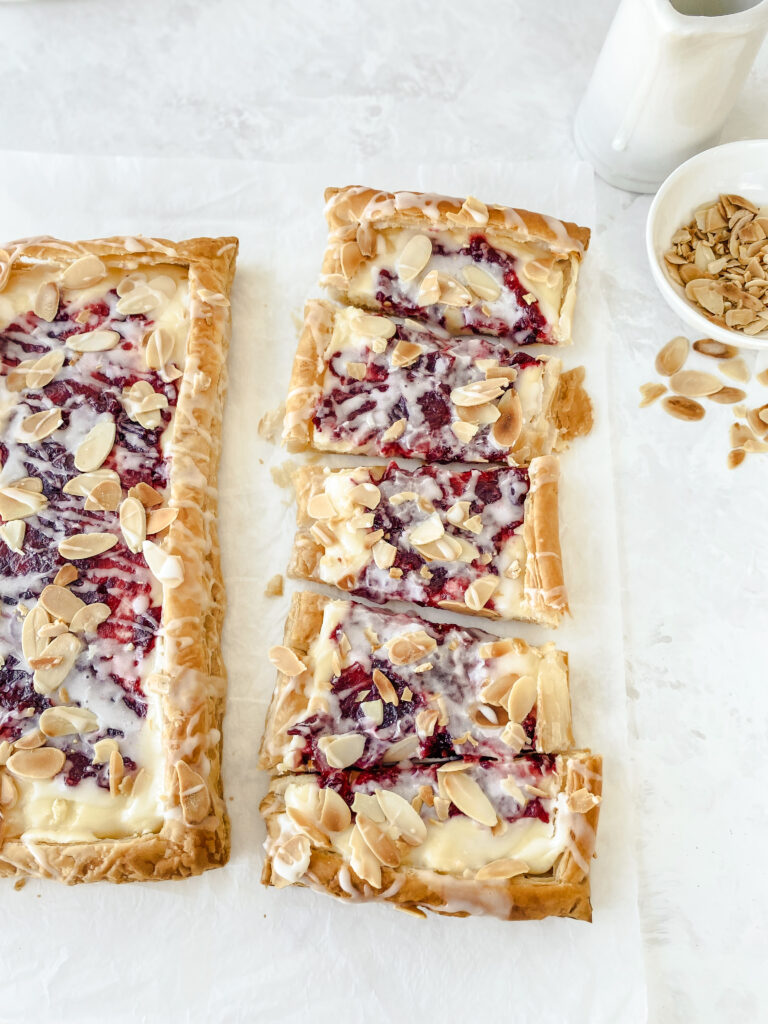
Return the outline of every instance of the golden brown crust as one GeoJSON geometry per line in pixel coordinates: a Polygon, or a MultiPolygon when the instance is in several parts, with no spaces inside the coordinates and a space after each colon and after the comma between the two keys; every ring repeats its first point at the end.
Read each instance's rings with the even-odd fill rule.
{"type": "MultiPolygon", "coordinates": [[[[574,813],[568,849],[561,855],[550,873],[544,876],[526,875],[493,882],[466,879],[437,872],[403,867],[381,869],[382,889],[376,890],[359,878],[340,853],[330,848],[312,846],[309,869],[297,883],[351,901],[386,901],[403,909],[426,910],[451,916],[485,913],[508,920],[534,919],[555,916],[591,921],[589,863],[593,855],[599,808],[598,802],[586,812],[574,813]]],[[[285,806],[283,796],[286,786],[297,777],[285,776],[273,780],[260,808],[267,825],[267,856],[262,876],[262,884],[281,886],[287,884],[273,869],[271,848],[280,836],[280,818],[285,806]]],[[[567,797],[582,789],[599,800],[602,786],[600,758],[587,752],[578,752],[560,760],[567,764],[564,791],[567,797]]]]}
{"type": "Polygon", "coordinates": [[[303,327],[299,339],[289,384],[284,424],[283,441],[290,452],[300,452],[311,446],[313,437],[312,418],[321,389],[321,383],[325,368],[323,354],[332,336],[336,306],[323,300],[309,300],[305,306],[303,327]]]}
{"type": "Polygon", "coordinates": [[[585,368],[581,366],[561,374],[553,392],[547,415],[555,424],[558,434],[557,450],[561,449],[568,442],[577,437],[589,435],[593,425],[593,409],[591,401],[583,385],[585,377],[585,368]]]}
{"type": "Polygon", "coordinates": [[[166,640],[162,674],[170,679],[160,694],[163,716],[163,748],[166,758],[165,792],[171,797],[171,808],[159,833],[115,841],[52,843],[9,838],[0,848],[0,875],[23,873],[55,878],[70,883],[103,879],[122,881],[183,877],[225,863],[229,853],[229,828],[221,785],[221,733],[226,683],[221,651],[224,594],[216,526],[217,474],[220,447],[222,403],[226,387],[225,363],[230,331],[230,293],[238,244],[235,238],[197,238],[175,243],[165,239],[113,237],[72,243],[50,238],[24,239],[6,246],[15,269],[42,262],[56,269],[86,254],[97,254],[107,266],[133,271],[140,265],[174,264],[189,267],[190,328],[173,429],[170,502],[181,510],[169,531],[168,552],[182,559],[185,581],[173,590],[164,586],[162,618],[166,640]],[[208,793],[206,817],[194,823],[180,804],[177,766],[181,762],[202,781],[208,793]]]}
{"type": "Polygon", "coordinates": [[[524,535],[527,554],[525,569],[525,589],[531,604],[540,614],[550,619],[550,624],[556,624],[560,615],[568,611],[568,604],[564,581],[559,530],[559,463],[556,456],[548,456],[534,460],[529,468],[530,487],[525,504],[524,535]]]}
{"type": "MultiPolygon", "coordinates": [[[[524,583],[530,614],[523,618],[551,627],[556,626],[568,607],[563,574],[559,532],[559,514],[558,491],[559,462],[556,456],[534,458],[529,468],[530,490],[524,505],[523,537],[525,546],[524,583]]],[[[320,572],[320,562],[326,550],[309,530],[316,520],[309,515],[308,506],[311,497],[322,489],[324,470],[323,466],[304,465],[292,475],[297,503],[297,530],[287,571],[289,577],[327,584],[320,572]]],[[[473,609],[462,602],[443,601],[440,606],[460,613],[494,619],[501,618],[498,612],[487,608],[473,609]]],[[[354,591],[355,579],[345,575],[337,585],[341,590],[354,591]]],[[[384,473],[384,466],[365,467],[372,473],[384,473]]]]}

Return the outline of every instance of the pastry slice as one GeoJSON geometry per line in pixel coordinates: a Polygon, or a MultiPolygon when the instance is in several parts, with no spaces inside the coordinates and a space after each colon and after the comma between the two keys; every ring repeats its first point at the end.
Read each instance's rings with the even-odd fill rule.
{"type": "Polygon", "coordinates": [[[287,398],[283,438],[291,452],[311,447],[319,450],[436,461],[501,462],[526,465],[533,457],[549,454],[592,427],[591,405],[582,385],[583,367],[562,374],[560,359],[532,356],[509,345],[480,337],[452,338],[440,328],[368,313],[354,307],[342,308],[315,299],[307,304],[287,398]]]}
{"type": "Polygon", "coordinates": [[[329,239],[323,262],[321,282],[341,301],[374,310],[381,310],[446,328],[453,334],[483,334],[507,340],[517,345],[569,343],[579,265],[589,243],[590,230],[540,214],[501,206],[488,205],[471,196],[464,200],[412,192],[389,193],[359,186],[327,189],[325,194],[329,239]]]}
{"type": "Polygon", "coordinates": [[[572,745],[567,659],[552,643],[536,649],[521,640],[496,637],[457,626],[429,623],[416,616],[379,610],[354,601],[333,600],[305,591],[294,597],[285,632],[284,645],[269,652],[279,671],[261,750],[261,767],[281,772],[375,767],[409,761],[491,757],[506,758],[521,751],[559,752],[572,745]]]}
{"type": "Polygon", "coordinates": [[[225,687],[220,641],[224,601],[216,529],[216,480],[236,238],[198,239],[175,243],[162,239],[120,237],[73,243],[44,239],[17,242],[0,252],[0,623],[0,875],[40,875],[71,883],[104,879],[117,882],[185,877],[226,862],[229,833],[220,777],[221,732],[225,687]]]}
{"type": "Polygon", "coordinates": [[[305,465],[295,473],[298,530],[288,572],[295,577],[325,583],[380,603],[394,599],[497,619],[528,620],[555,627],[567,607],[560,552],[558,512],[558,459],[551,456],[533,460],[529,468],[477,468],[458,471],[434,464],[406,470],[396,465],[333,469],[305,465]]]}
{"type": "Polygon", "coordinates": [[[601,758],[579,751],[570,755],[530,755],[503,762],[452,762],[437,766],[413,766],[383,772],[341,773],[324,778],[312,775],[276,777],[260,808],[267,822],[266,859],[262,881],[269,886],[303,885],[347,900],[382,900],[423,916],[424,909],[455,916],[483,914],[510,920],[554,916],[591,920],[589,865],[593,855],[601,791],[601,758]]]}

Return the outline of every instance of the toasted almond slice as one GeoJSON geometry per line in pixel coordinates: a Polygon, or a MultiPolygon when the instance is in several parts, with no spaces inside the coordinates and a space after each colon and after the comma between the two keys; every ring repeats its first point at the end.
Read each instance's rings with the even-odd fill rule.
{"type": "Polygon", "coordinates": [[[112,738],[100,739],[93,744],[93,755],[92,762],[96,764],[108,764],[112,751],[118,751],[118,741],[112,738]]]}
{"type": "Polygon", "coordinates": [[[378,669],[375,668],[372,675],[373,681],[384,703],[391,704],[396,707],[399,705],[399,697],[394,686],[387,676],[378,669]]]}
{"type": "Polygon", "coordinates": [[[746,397],[746,392],[738,388],[730,387],[722,387],[720,390],[708,396],[709,400],[721,404],[734,404],[743,401],[746,397]]]}
{"type": "Polygon", "coordinates": [[[405,418],[400,418],[393,423],[386,429],[382,435],[382,442],[387,442],[394,441],[400,438],[404,432],[407,422],[405,418]]]}
{"type": "Polygon", "coordinates": [[[31,517],[35,515],[47,506],[47,498],[41,493],[23,487],[18,483],[0,487],[0,517],[7,523],[17,520],[31,517]]]}
{"type": "Polygon", "coordinates": [[[440,295],[439,302],[446,306],[462,308],[472,304],[473,298],[472,293],[455,279],[448,275],[439,274],[438,278],[440,289],[440,295]]]}
{"type": "Polygon", "coordinates": [[[394,842],[378,824],[363,814],[357,814],[356,825],[369,848],[379,862],[388,867],[397,867],[400,862],[400,854],[394,842]]]}
{"type": "Polygon", "coordinates": [[[19,554],[23,553],[23,544],[26,532],[26,523],[22,520],[17,520],[0,525],[0,537],[13,552],[19,554]]]}
{"type": "Polygon", "coordinates": [[[35,728],[20,737],[14,742],[13,746],[15,750],[30,750],[39,748],[45,744],[46,738],[41,729],[35,728]]]}
{"type": "Polygon", "coordinates": [[[569,794],[567,798],[567,803],[568,807],[573,813],[584,814],[590,811],[600,803],[600,797],[585,788],[580,788],[569,794]]]}
{"type": "Polygon", "coordinates": [[[62,413],[59,407],[42,411],[25,418],[20,423],[20,429],[18,439],[21,443],[30,444],[44,439],[52,434],[62,425],[62,413]]]}
{"type": "Polygon", "coordinates": [[[279,645],[271,648],[268,653],[269,659],[278,670],[289,677],[295,677],[306,671],[307,667],[305,663],[299,658],[291,648],[279,645]]]}
{"type": "Polygon", "coordinates": [[[512,753],[516,754],[520,752],[527,741],[525,732],[519,723],[509,722],[505,727],[500,735],[500,739],[509,747],[512,753]]]}
{"type": "Polygon", "coordinates": [[[122,494],[121,486],[113,480],[102,480],[88,493],[84,506],[85,510],[108,511],[115,511],[119,506],[122,494]]]}
{"type": "Polygon", "coordinates": [[[66,623],[60,621],[47,624],[40,629],[38,633],[39,637],[49,640],[56,636],[61,635],[70,631],[68,628],[66,623]]]}
{"type": "Polygon", "coordinates": [[[353,501],[366,507],[372,510],[376,508],[380,503],[381,495],[379,488],[374,484],[369,482],[363,482],[354,487],[350,492],[350,497],[353,501]]]}
{"type": "Polygon", "coordinates": [[[148,335],[144,351],[144,357],[147,368],[155,370],[160,370],[168,364],[172,357],[175,344],[174,335],[166,328],[158,327],[148,335]]]}
{"type": "Polygon", "coordinates": [[[360,708],[363,713],[370,722],[377,726],[382,724],[383,718],[383,701],[379,699],[360,702],[360,708]]]}
{"type": "Polygon", "coordinates": [[[436,641],[422,629],[401,634],[389,640],[387,644],[389,658],[393,665],[399,666],[411,663],[420,659],[435,650],[437,646],[436,641]]]}
{"type": "Polygon", "coordinates": [[[491,574],[485,576],[479,577],[472,581],[465,592],[464,599],[467,606],[474,611],[478,611],[484,607],[498,587],[500,582],[499,577],[491,574]]]}
{"type": "Polygon", "coordinates": [[[727,465],[729,469],[733,469],[739,466],[744,460],[746,456],[746,451],[742,448],[736,448],[729,451],[727,459],[727,465]]]}
{"type": "Polygon", "coordinates": [[[41,319],[50,323],[55,319],[58,311],[60,298],[58,287],[55,282],[42,282],[36,294],[33,309],[36,315],[41,319]]]}
{"type": "Polygon", "coordinates": [[[119,794],[121,784],[124,778],[124,762],[122,757],[118,750],[113,750],[110,754],[108,770],[109,778],[109,785],[110,793],[113,797],[119,794]]]}
{"type": "Polygon", "coordinates": [[[705,414],[705,409],[700,403],[691,398],[680,396],[668,396],[662,400],[662,406],[666,412],[679,419],[689,421],[696,421],[702,419],[705,414]]]}
{"type": "Polygon", "coordinates": [[[507,706],[507,712],[511,721],[521,723],[529,714],[537,700],[538,690],[535,679],[529,675],[522,675],[515,682],[510,691],[507,706]]]}
{"type": "Polygon", "coordinates": [[[439,276],[437,270],[433,270],[428,272],[422,280],[419,289],[417,297],[417,302],[421,308],[433,305],[439,301],[441,293],[439,276]]]}
{"type": "Polygon", "coordinates": [[[18,790],[12,778],[7,773],[3,772],[0,776],[0,807],[7,809],[13,808],[18,800],[18,790]]]}
{"type": "Polygon", "coordinates": [[[37,603],[25,616],[22,628],[22,651],[27,662],[41,656],[47,645],[44,638],[40,638],[40,630],[50,622],[49,617],[43,606],[37,603]]]}
{"type": "Polygon", "coordinates": [[[488,703],[499,706],[506,706],[512,688],[519,677],[514,674],[508,674],[500,676],[485,683],[481,690],[482,699],[488,703]]]}
{"type": "Polygon", "coordinates": [[[362,755],[365,745],[365,737],[356,733],[345,733],[347,734],[325,736],[318,739],[318,746],[331,768],[344,769],[355,763],[362,755]]]}
{"type": "Polygon", "coordinates": [[[528,871],[528,866],[525,861],[515,858],[500,858],[486,864],[476,872],[475,879],[479,881],[498,879],[506,879],[518,876],[524,874],[528,871]]]}
{"type": "Polygon", "coordinates": [[[656,356],[655,368],[658,373],[664,376],[671,376],[682,368],[688,356],[690,344],[687,338],[683,336],[677,336],[665,344],[656,356]]]}
{"type": "Polygon", "coordinates": [[[36,692],[47,695],[51,693],[61,685],[73,667],[82,647],[80,640],[70,633],[64,633],[54,638],[44,649],[41,657],[57,662],[49,667],[35,669],[33,677],[33,685],[36,692]]]}
{"type": "Polygon", "coordinates": [[[428,544],[441,538],[445,532],[443,524],[438,513],[434,513],[411,529],[408,538],[410,544],[414,546],[428,544]]]}
{"type": "Polygon", "coordinates": [[[281,884],[295,884],[305,874],[309,867],[311,859],[311,850],[310,841],[306,835],[296,834],[276,847],[272,856],[272,865],[275,874],[282,880],[281,884]]]}
{"type": "Polygon", "coordinates": [[[476,535],[482,532],[483,528],[482,518],[481,514],[476,514],[474,516],[467,518],[460,528],[471,532],[476,535]]]}
{"type": "Polygon", "coordinates": [[[151,572],[159,582],[172,589],[180,585],[184,579],[184,565],[182,559],[178,556],[169,554],[154,542],[144,540],[142,547],[142,552],[151,572]]]}
{"type": "Polygon", "coordinates": [[[738,356],[738,350],[735,346],[710,338],[705,338],[694,341],[693,346],[694,350],[704,355],[717,359],[730,359],[738,356]]]}
{"type": "Polygon", "coordinates": [[[14,482],[11,486],[15,488],[19,488],[23,491],[32,493],[41,494],[43,489],[43,480],[37,477],[25,477],[14,482]]]}
{"type": "Polygon", "coordinates": [[[463,772],[446,772],[441,774],[446,793],[451,801],[462,813],[484,825],[491,827],[496,824],[498,817],[489,799],[477,783],[470,776],[463,772]]]}
{"type": "Polygon", "coordinates": [[[414,234],[406,243],[400,253],[397,263],[399,277],[406,282],[414,280],[426,267],[432,255],[432,243],[428,236],[421,234],[414,234]]]}
{"type": "Polygon", "coordinates": [[[731,359],[723,360],[718,367],[723,374],[733,380],[739,383],[745,383],[749,381],[750,377],[750,373],[746,363],[742,357],[738,357],[731,359]]]}
{"type": "Polygon", "coordinates": [[[119,516],[121,531],[126,544],[132,553],[139,553],[146,538],[146,515],[144,507],[137,498],[128,497],[121,503],[119,516]]]}
{"type": "Polygon", "coordinates": [[[506,381],[502,382],[499,378],[477,380],[452,390],[450,396],[452,402],[458,407],[464,406],[468,407],[484,405],[500,397],[504,393],[506,381]]]}
{"type": "Polygon", "coordinates": [[[723,386],[721,380],[713,374],[692,370],[682,370],[670,375],[670,388],[679,395],[693,398],[711,395],[720,390],[723,386]]]}
{"type": "Polygon", "coordinates": [[[351,815],[350,808],[341,796],[333,789],[326,787],[322,792],[322,798],[320,814],[320,823],[325,832],[340,832],[348,828],[351,822],[351,815]]]}
{"type": "Polygon", "coordinates": [[[349,241],[341,247],[340,254],[341,270],[347,282],[355,276],[363,261],[362,253],[356,241],[349,241]]]}
{"type": "Polygon", "coordinates": [[[84,559],[96,556],[109,550],[117,544],[118,539],[114,534],[107,532],[96,532],[85,534],[76,534],[63,539],[58,546],[59,554],[64,558],[72,560],[84,559]]]}
{"type": "Polygon", "coordinates": [[[83,735],[96,731],[99,727],[98,717],[92,711],[80,707],[54,706],[44,710],[40,717],[40,728],[43,734],[48,737],[55,737],[78,734],[83,735]]]}
{"type": "Polygon", "coordinates": [[[65,587],[52,584],[45,587],[40,595],[39,604],[54,618],[69,624],[77,612],[85,606],[85,602],[73,594],[65,587]]]}
{"type": "Polygon", "coordinates": [[[647,407],[659,398],[667,389],[664,384],[653,382],[642,384],[639,389],[642,397],[638,407],[642,408],[647,407]]]}
{"type": "Polygon", "coordinates": [[[357,876],[374,888],[378,889],[382,886],[381,869],[381,864],[366,842],[359,828],[355,824],[349,837],[350,859],[350,866],[357,876]]]}
{"type": "Polygon", "coordinates": [[[52,778],[60,772],[64,765],[66,760],[64,752],[52,747],[41,747],[33,750],[21,750],[11,755],[8,760],[6,766],[8,770],[18,777],[33,780],[47,779],[52,778]]]}
{"type": "Polygon", "coordinates": [[[478,424],[459,420],[451,422],[451,428],[454,434],[462,443],[466,444],[470,443],[479,430],[478,424]]]}
{"type": "Polygon", "coordinates": [[[109,330],[95,330],[74,335],[70,335],[65,342],[68,347],[78,352],[94,352],[112,350],[121,340],[121,336],[118,332],[109,330]]]}
{"type": "Polygon", "coordinates": [[[99,625],[108,619],[111,614],[111,610],[108,604],[100,602],[96,602],[86,605],[75,614],[70,624],[70,631],[73,633],[95,633],[99,625]]]}
{"type": "Polygon", "coordinates": [[[417,756],[419,748],[419,737],[413,734],[390,745],[383,756],[382,761],[383,764],[396,764],[402,761],[407,761],[417,756]]]}
{"type": "Polygon", "coordinates": [[[166,297],[150,288],[146,284],[138,283],[132,290],[119,299],[115,307],[117,313],[124,316],[143,314],[149,312],[165,301],[166,297]]]}
{"type": "Polygon", "coordinates": [[[211,799],[208,787],[202,776],[183,761],[177,761],[176,766],[180,801],[184,820],[187,825],[199,824],[207,817],[211,804],[211,799]]]}
{"type": "Polygon", "coordinates": [[[60,568],[54,578],[53,583],[58,586],[67,586],[78,579],[78,571],[75,566],[68,563],[60,568]]]}
{"type": "Polygon", "coordinates": [[[392,353],[391,359],[393,367],[408,367],[414,364],[419,358],[424,350],[423,346],[406,340],[399,340],[392,353]]]}
{"type": "Polygon", "coordinates": [[[84,473],[91,473],[100,468],[112,449],[115,439],[116,428],[114,420],[110,417],[99,421],[89,432],[79,446],[75,454],[74,462],[77,469],[84,473]]]}
{"type": "Polygon", "coordinates": [[[357,311],[351,319],[351,325],[355,331],[368,337],[388,339],[396,333],[396,326],[394,322],[385,316],[367,314],[357,311]]]}
{"type": "Polygon", "coordinates": [[[427,834],[426,824],[410,803],[397,793],[390,790],[376,789],[375,796],[386,819],[398,832],[400,837],[409,845],[417,846],[426,840],[427,834]]]}
{"type": "Polygon", "coordinates": [[[312,518],[321,520],[334,518],[337,514],[336,510],[328,495],[322,492],[312,495],[307,504],[307,512],[312,518]]]}
{"type": "Polygon", "coordinates": [[[389,569],[394,563],[397,552],[397,547],[382,539],[372,546],[371,550],[376,566],[380,569],[389,569]]]}
{"type": "Polygon", "coordinates": [[[26,383],[29,388],[34,389],[42,388],[52,381],[64,364],[65,354],[64,349],[53,349],[48,352],[32,363],[31,367],[26,372],[26,383]]]}
{"type": "Polygon", "coordinates": [[[501,287],[495,279],[486,271],[471,262],[463,267],[461,272],[467,284],[475,295],[482,300],[491,302],[497,300],[501,294],[501,287]]]}
{"type": "Polygon", "coordinates": [[[164,500],[163,495],[151,486],[141,481],[140,483],[130,488],[128,494],[131,497],[136,497],[147,509],[162,504],[164,500]]]}
{"type": "Polygon", "coordinates": [[[81,257],[70,264],[61,272],[61,282],[64,287],[70,289],[85,289],[104,279],[107,273],[106,265],[95,255],[91,254],[81,257]]]}
{"type": "Polygon", "coordinates": [[[120,480],[118,475],[114,470],[100,468],[91,472],[79,474],[66,482],[62,489],[64,493],[87,499],[93,490],[100,484],[108,481],[120,487],[120,480]]]}
{"type": "Polygon", "coordinates": [[[166,507],[152,510],[146,520],[146,535],[153,535],[163,531],[171,525],[177,519],[179,512],[179,508],[166,507]]]}
{"type": "Polygon", "coordinates": [[[367,371],[366,365],[364,362],[352,361],[346,363],[346,374],[352,378],[361,381],[365,379],[367,371]]]}

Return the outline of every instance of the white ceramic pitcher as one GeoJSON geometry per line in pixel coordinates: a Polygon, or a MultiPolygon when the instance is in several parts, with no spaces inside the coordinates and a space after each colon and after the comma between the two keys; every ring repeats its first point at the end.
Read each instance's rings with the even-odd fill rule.
{"type": "MultiPolygon", "coordinates": [[[[592,163],[599,175],[610,183],[632,191],[653,192],[674,168],[697,152],[716,143],[768,29],[768,0],[622,0],[608,33],[575,121],[575,139],[581,155],[592,163]]],[[[761,97],[768,120],[768,103],[761,97]]]]}

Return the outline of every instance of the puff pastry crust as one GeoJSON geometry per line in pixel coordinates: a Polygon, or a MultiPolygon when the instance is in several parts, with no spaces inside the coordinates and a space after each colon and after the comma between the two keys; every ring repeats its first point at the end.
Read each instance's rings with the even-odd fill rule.
{"type": "Polygon", "coordinates": [[[434,465],[404,470],[396,464],[333,470],[304,465],[294,474],[298,529],[288,572],[293,577],[324,583],[379,603],[392,599],[497,619],[532,621],[554,627],[567,609],[559,536],[558,493],[559,464],[556,456],[534,459],[529,468],[492,468],[457,471],[434,465]]]}
{"type": "Polygon", "coordinates": [[[72,243],[50,238],[17,241],[0,252],[0,317],[3,364],[0,388],[15,410],[0,438],[10,452],[0,475],[0,512],[4,519],[0,575],[25,578],[24,593],[10,600],[29,627],[23,638],[13,625],[0,680],[6,698],[0,720],[0,875],[37,875],[71,883],[105,879],[116,882],[184,877],[226,863],[230,833],[221,786],[221,729],[226,685],[220,645],[224,600],[216,526],[217,474],[230,321],[229,296],[238,244],[235,238],[200,238],[183,241],[123,236],[72,243]],[[18,491],[11,478],[22,456],[33,467],[27,479],[43,476],[42,498],[17,516],[18,491]],[[63,641],[73,653],[61,679],[46,677],[45,641],[63,641]],[[105,614],[76,628],[82,601],[105,614]],[[32,437],[17,432],[29,428],[28,405],[53,420],[34,419],[32,437]],[[93,539],[78,547],[80,534],[108,537],[106,556],[93,539]],[[110,606],[123,589],[132,603],[110,606]],[[41,353],[52,363],[41,369],[41,353]]]}
{"type": "Polygon", "coordinates": [[[510,345],[478,337],[452,338],[439,328],[367,313],[354,307],[345,309],[314,299],[307,304],[286,401],[283,441],[291,452],[307,449],[446,462],[501,462],[525,466],[532,458],[557,451],[573,438],[588,433],[592,424],[591,404],[583,386],[584,368],[563,372],[559,358],[533,356],[510,345]]]}
{"type": "Polygon", "coordinates": [[[353,772],[344,777],[286,776],[274,778],[261,808],[267,824],[266,859],[262,881],[275,887],[296,884],[351,901],[385,901],[422,916],[425,910],[452,916],[486,914],[509,920],[559,916],[591,921],[589,866],[593,853],[601,790],[601,759],[585,751],[565,756],[528,755],[510,762],[462,763],[395,770],[382,775],[353,772]]]}
{"type": "Polygon", "coordinates": [[[534,648],[522,640],[496,637],[457,626],[430,623],[414,615],[378,610],[354,601],[334,601],[315,593],[301,592],[293,598],[285,629],[284,646],[271,652],[279,673],[267,718],[259,766],[280,772],[353,768],[365,769],[414,760],[441,760],[465,756],[507,758],[522,751],[556,753],[572,747],[567,656],[550,644],[534,648]]]}
{"type": "Polygon", "coordinates": [[[534,343],[569,343],[579,265],[588,245],[590,230],[537,213],[484,203],[472,196],[462,199],[412,192],[389,193],[361,186],[327,189],[325,193],[329,238],[323,261],[321,282],[341,301],[375,310],[385,310],[443,326],[455,334],[484,334],[504,338],[518,345],[534,343]]]}

